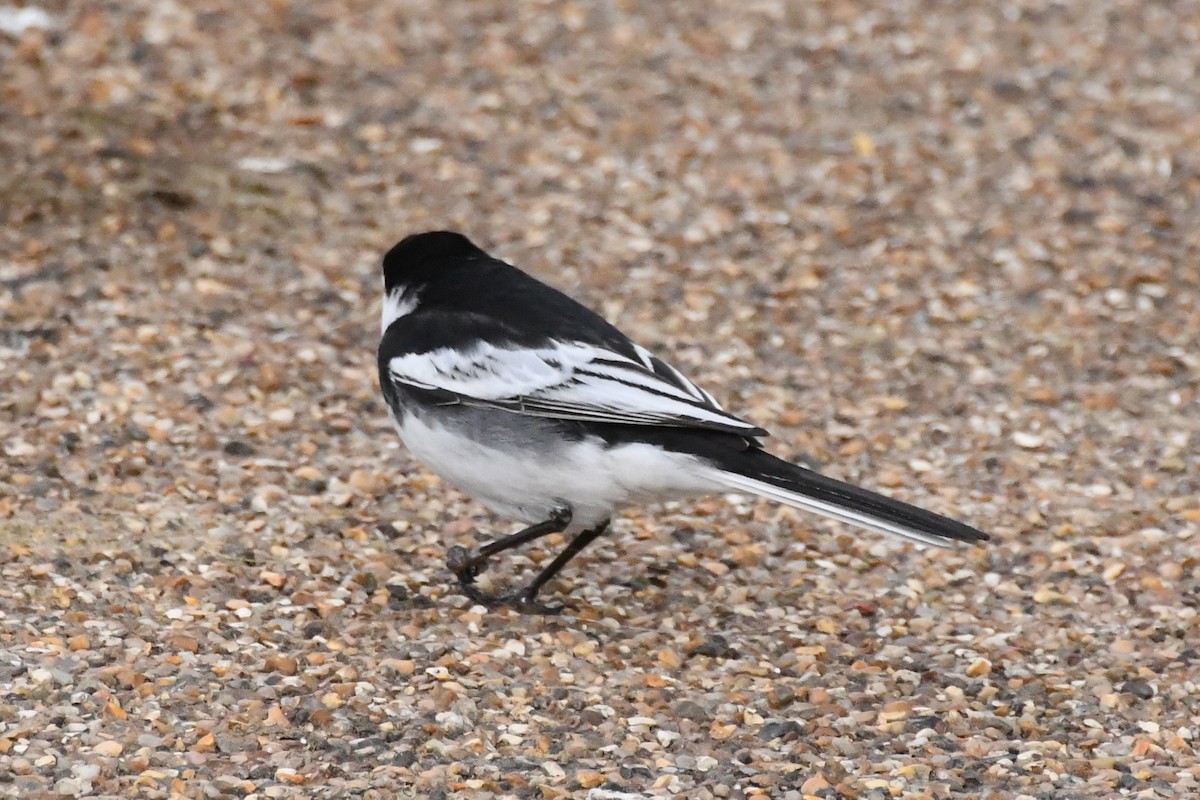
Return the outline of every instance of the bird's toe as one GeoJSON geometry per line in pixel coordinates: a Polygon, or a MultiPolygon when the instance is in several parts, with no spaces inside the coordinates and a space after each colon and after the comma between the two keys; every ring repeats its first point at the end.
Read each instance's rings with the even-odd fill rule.
{"type": "Polygon", "coordinates": [[[464,547],[460,545],[454,545],[448,549],[446,561],[447,566],[455,575],[461,584],[467,585],[472,584],[483,570],[484,563],[477,559],[464,547]]]}
{"type": "Polygon", "coordinates": [[[553,616],[562,614],[567,607],[565,604],[547,604],[539,601],[533,596],[522,593],[511,598],[507,605],[520,613],[553,616]]]}

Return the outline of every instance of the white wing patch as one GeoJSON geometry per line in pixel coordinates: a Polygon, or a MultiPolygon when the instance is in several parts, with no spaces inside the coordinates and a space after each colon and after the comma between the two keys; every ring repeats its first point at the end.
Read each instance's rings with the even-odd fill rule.
{"type": "Polygon", "coordinates": [[[394,380],[428,389],[442,389],[467,397],[483,400],[511,400],[540,390],[568,379],[574,369],[588,360],[581,348],[529,349],[503,349],[481,342],[465,352],[449,348],[441,348],[425,353],[393,357],[388,364],[394,380]]]}
{"type": "Polygon", "coordinates": [[[465,352],[447,348],[395,357],[388,364],[393,381],[420,388],[450,392],[464,402],[498,407],[535,416],[631,424],[698,425],[761,435],[760,429],[723,411],[711,396],[642,348],[637,348],[638,361],[596,346],[579,343],[561,343],[537,349],[508,349],[481,342],[465,352]]]}

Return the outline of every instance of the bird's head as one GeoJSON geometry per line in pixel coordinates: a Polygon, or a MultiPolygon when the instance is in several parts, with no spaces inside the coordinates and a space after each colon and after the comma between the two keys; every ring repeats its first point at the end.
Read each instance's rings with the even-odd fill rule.
{"type": "Polygon", "coordinates": [[[484,252],[463,235],[452,231],[434,231],[409,235],[392,247],[384,257],[382,266],[386,293],[391,293],[394,288],[407,286],[420,281],[427,275],[451,268],[472,257],[485,256],[484,252]]]}
{"type": "Polygon", "coordinates": [[[384,284],[381,325],[384,332],[392,322],[416,309],[421,287],[432,277],[464,265],[475,258],[486,257],[486,253],[461,234],[453,231],[433,231],[408,235],[389,250],[382,261],[384,284]]]}

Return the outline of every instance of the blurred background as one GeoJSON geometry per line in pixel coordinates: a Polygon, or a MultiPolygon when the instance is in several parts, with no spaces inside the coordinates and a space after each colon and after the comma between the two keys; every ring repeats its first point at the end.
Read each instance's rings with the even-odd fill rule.
{"type": "Polygon", "coordinates": [[[12,653],[0,702],[0,766],[20,792],[122,792],[149,769],[177,770],[139,785],[183,792],[413,792],[412,796],[589,796],[609,791],[772,796],[1164,796],[1197,788],[1194,696],[1200,499],[1200,5],[1195,2],[529,2],[42,2],[0,6],[0,645],[12,653]],[[769,506],[720,500],[630,512],[607,542],[556,585],[578,605],[574,623],[495,619],[458,600],[443,566],[445,548],[506,527],[411,463],[390,432],[374,378],[379,257],[403,234],[449,227],[591,305],[773,435],[774,453],[815,456],[831,473],[961,518],[994,534],[988,548],[927,555],[769,506]],[[456,695],[434,671],[468,663],[456,695]],[[577,753],[566,731],[596,705],[577,753]],[[489,709],[524,728],[502,740],[489,709]],[[388,743],[344,762],[368,735],[388,743]],[[540,722],[513,709],[541,696],[540,722]],[[85,729],[61,745],[73,713],[85,729]],[[300,693],[260,681],[305,681],[300,693]]]}

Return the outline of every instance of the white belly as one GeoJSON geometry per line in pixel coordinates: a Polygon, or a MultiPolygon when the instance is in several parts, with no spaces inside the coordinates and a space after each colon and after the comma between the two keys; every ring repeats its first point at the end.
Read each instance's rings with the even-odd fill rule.
{"type": "Polygon", "coordinates": [[[545,442],[527,447],[489,447],[432,421],[410,414],[396,427],[405,445],[416,458],[433,471],[499,514],[531,524],[548,519],[553,508],[567,506],[573,514],[569,532],[590,528],[609,518],[616,507],[633,502],[648,502],[716,490],[720,487],[696,468],[696,457],[668,452],[647,444],[627,444],[609,448],[599,439],[545,442]]]}

